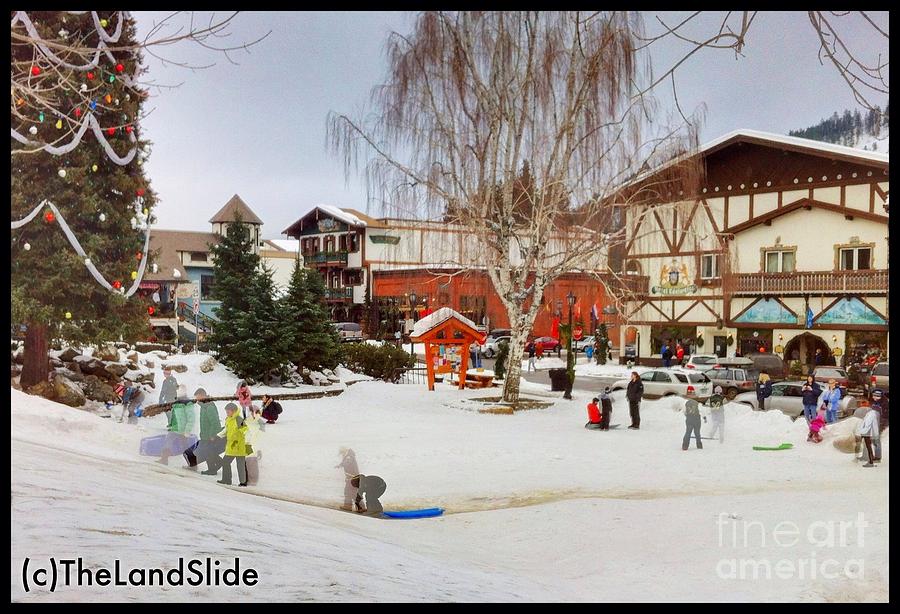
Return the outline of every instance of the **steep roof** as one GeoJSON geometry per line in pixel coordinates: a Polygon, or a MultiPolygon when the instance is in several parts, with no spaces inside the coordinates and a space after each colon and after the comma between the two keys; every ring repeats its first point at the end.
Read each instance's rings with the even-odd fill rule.
{"type": "Polygon", "coordinates": [[[168,281],[173,280],[188,281],[187,274],[180,260],[178,251],[199,252],[209,252],[208,244],[216,244],[219,240],[219,235],[209,232],[150,229],[150,252],[157,252],[155,262],[158,266],[158,272],[154,273],[148,269],[143,277],[147,281],[168,281]],[[180,273],[180,278],[174,275],[175,269],[180,273]]]}
{"type": "Polygon", "coordinates": [[[235,214],[239,212],[244,223],[263,225],[262,221],[236,193],[209,221],[211,223],[226,223],[233,222],[235,218],[235,214]]]}
{"type": "Polygon", "coordinates": [[[476,324],[472,321],[449,307],[443,307],[416,322],[410,336],[413,339],[417,339],[451,319],[455,319],[460,323],[471,330],[472,333],[480,337],[485,336],[477,328],[476,324]]]}

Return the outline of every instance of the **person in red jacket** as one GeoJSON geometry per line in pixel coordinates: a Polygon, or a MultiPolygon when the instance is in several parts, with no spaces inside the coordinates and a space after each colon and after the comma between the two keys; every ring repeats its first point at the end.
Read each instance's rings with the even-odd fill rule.
{"type": "Polygon", "coordinates": [[[599,398],[594,397],[587,407],[589,422],[585,424],[585,428],[592,429],[600,429],[602,424],[599,402],[599,398]]]}
{"type": "Polygon", "coordinates": [[[679,343],[676,348],[676,355],[677,365],[681,365],[683,362],[685,352],[683,346],[679,343]]]}

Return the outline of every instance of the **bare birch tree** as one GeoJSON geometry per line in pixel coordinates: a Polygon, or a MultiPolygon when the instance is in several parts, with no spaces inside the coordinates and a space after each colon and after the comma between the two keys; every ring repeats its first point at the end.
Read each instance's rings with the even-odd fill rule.
{"type": "Polygon", "coordinates": [[[637,175],[696,146],[695,122],[683,118],[674,130],[659,124],[651,97],[641,92],[649,66],[639,64],[636,49],[641,28],[639,15],[622,12],[567,13],[505,12],[450,13],[432,12],[419,15],[409,36],[393,32],[387,46],[389,65],[387,81],[373,91],[373,112],[360,120],[333,112],[327,121],[332,151],[342,156],[346,174],[363,165],[370,193],[380,192],[389,209],[420,219],[439,218],[467,232],[464,264],[485,269],[506,310],[512,333],[503,401],[518,401],[522,352],[549,283],[564,272],[604,270],[608,226],[615,206],[647,198],[660,181],[672,184],[690,181],[684,164],[668,165],[668,171],[620,198],[619,187],[637,175]],[[530,177],[528,184],[518,180],[526,163],[530,177]]]}

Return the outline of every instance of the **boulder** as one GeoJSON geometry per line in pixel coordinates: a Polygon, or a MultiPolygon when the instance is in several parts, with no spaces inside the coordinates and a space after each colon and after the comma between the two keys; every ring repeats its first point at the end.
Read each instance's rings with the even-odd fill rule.
{"type": "Polygon", "coordinates": [[[139,360],[139,356],[137,351],[131,351],[126,354],[126,359],[131,362],[137,363],[139,360]]]}
{"type": "Polygon", "coordinates": [[[42,381],[26,389],[27,394],[39,396],[51,400],[56,400],[56,392],[54,386],[48,381],[42,381]]]}
{"type": "Polygon", "coordinates": [[[85,356],[78,356],[73,360],[79,365],[81,373],[88,374],[101,375],[101,373],[105,372],[105,365],[102,361],[97,359],[97,358],[85,356]]]}
{"type": "Polygon", "coordinates": [[[94,357],[99,359],[103,361],[118,361],[119,358],[117,348],[109,345],[105,345],[97,349],[94,354],[94,357]]]}
{"type": "Polygon", "coordinates": [[[63,366],[69,370],[80,374],[81,372],[80,365],[73,360],[73,361],[64,362],[63,366]]]}
{"type": "Polygon", "coordinates": [[[148,385],[152,388],[155,388],[154,373],[148,373],[146,374],[142,374],[139,378],[138,376],[137,382],[148,385]]]}
{"type": "Polygon", "coordinates": [[[74,361],[75,357],[76,357],[82,354],[78,351],[70,347],[67,347],[59,353],[58,358],[65,363],[65,362],[69,362],[74,361]]]}
{"type": "Polygon", "coordinates": [[[155,362],[151,360],[147,359],[144,359],[140,361],[140,363],[148,368],[153,369],[155,368],[155,362]]]}
{"type": "Polygon", "coordinates": [[[49,362],[49,363],[52,369],[53,368],[63,367],[64,363],[59,359],[55,357],[50,357],[49,362]]]}
{"type": "Polygon", "coordinates": [[[82,385],[82,389],[86,397],[92,400],[104,402],[116,402],[118,399],[112,386],[104,382],[94,375],[90,375],[85,377],[82,385]]]}
{"type": "Polygon", "coordinates": [[[61,375],[56,374],[53,379],[52,385],[56,396],[54,400],[60,403],[73,407],[80,407],[84,405],[86,401],[86,397],[78,385],[69,379],[61,375]]]}
{"type": "Polygon", "coordinates": [[[130,344],[129,344],[125,342],[114,342],[112,345],[118,349],[123,349],[127,350],[131,348],[130,344]]]}
{"type": "Polygon", "coordinates": [[[55,372],[75,382],[82,382],[85,380],[85,376],[80,372],[71,370],[67,368],[63,367],[55,370],[55,372]]]}
{"type": "Polygon", "coordinates": [[[148,353],[154,351],[164,351],[171,347],[171,346],[167,344],[153,343],[144,342],[140,343],[135,343],[134,348],[137,352],[144,353],[148,353]]]}
{"type": "Polygon", "coordinates": [[[20,347],[16,349],[13,353],[12,358],[14,363],[19,364],[24,364],[24,349],[20,347]]]}
{"type": "Polygon", "coordinates": [[[167,352],[159,350],[155,350],[148,353],[150,353],[151,354],[162,360],[164,360],[168,359],[169,355],[167,352]]]}
{"type": "Polygon", "coordinates": [[[215,367],[217,365],[217,361],[211,356],[203,361],[199,366],[200,371],[204,373],[208,373],[212,371],[215,367]]]}
{"type": "Polygon", "coordinates": [[[123,364],[114,362],[109,362],[111,363],[106,363],[105,370],[113,377],[118,379],[122,377],[128,370],[128,366],[123,364]]]}
{"type": "Polygon", "coordinates": [[[126,363],[128,369],[132,370],[136,370],[139,368],[137,362],[135,361],[128,360],[126,363]]]}
{"type": "Polygon", "coordinates": [[[162,363],[162,369],[164,370],[169,369],[178,373],[185,373],[188,369],[186,366],[180,363],[162,363]]]}

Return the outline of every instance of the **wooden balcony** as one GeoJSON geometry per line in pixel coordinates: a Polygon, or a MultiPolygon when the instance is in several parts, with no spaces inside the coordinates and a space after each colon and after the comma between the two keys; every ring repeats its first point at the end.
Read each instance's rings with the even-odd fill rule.
{"type": "Polygon", "coordinates": [[[813,272],[733,274],[732,293],[736,295],[801,295],[813,293],[858,294],[882,294],[888,292],[889,275],[887,270],[863,270],[859,271],[827,271],[813,272]]]}
{"type": "Polygon", "coordinates": [[[346,287],[342,288],[326,288],[326,300],[329,301],[345,302],[352,301],[353,297],[353,287],[346,287]]]}
{"type": "Polygon", "coordinates": [[[340,251],[338,252],[320,252],[308,254],[304,254],[304,262],[308,265],[337,264],[346,265],[348,260],[348,252],[344,251],[340,251]]]}

